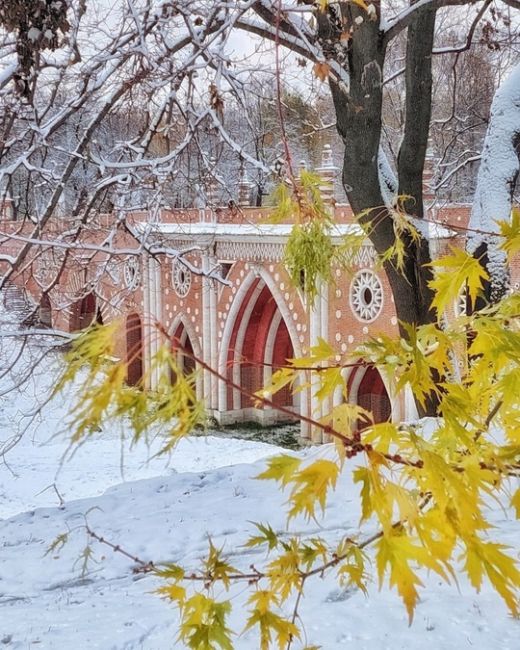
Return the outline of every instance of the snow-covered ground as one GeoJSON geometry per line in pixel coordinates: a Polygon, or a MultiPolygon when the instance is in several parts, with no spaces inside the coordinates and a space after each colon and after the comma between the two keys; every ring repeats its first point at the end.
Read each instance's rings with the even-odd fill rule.
{"type": "MultiPolygon", "coordinates": [[[[184,440],[169,459],[149,459],[154,452],[143,445],[124,452],[122,477],[120,430],[101,431],[60,466],[67,444],[66,414],[70,404],[70,394],[48,403],[0,467],[0,648],[159,650],[182,647],[176,640],[177,615],[171,605],[151,593],[159,584],[155,577],[132,574],[133,562],[93,542],[94,555],[85,575],[81,575],[81,554],[88,541],[82,527],[86,517],[91,528],[145,560],[170,561],[195,567],[207,548],[208,536],[229,553],[232,565],[262,565],[264,553],[240,547],[252,530],[248,521],[270,522],[276,530],[285,530],[284,498],[272,484],[253,480],[264,466],[264,458],[280,450],[272,445],[212,436],[184,440]],[[69,542],[57,553],[45,554],[54,538],[70,530],[69,542]]],[[[317,643],[325,650],[344,648],[355,650],[487,649],[516,650],[520,647],[520,623],[509,616],[503,603],[487,586],[477,595],[463,578],[458,587],[442,584],[434,576],[424,576],[426,586],[412,626],[408,626],[406,611],[395,593],[372,584],[367,599],[361,592],[339,590],[332,575],[309,584],[301,609],[306,638],[293,649],[317,643]]],[[[344,476],[322,521],[317,524],[295,520],[291,530],[320,535],[331,541],[356,530],[359,517],[357,490],[344,476]]],[[[53,377],[52,361],[46,362],[22,390],[0,396],[1,440],[10,439],[20,422],[28,423],[53,377]]],[[[494,521],[503,540],[519,548],[520,525],[504,510],[497,509],[494,521]]],[[[243,622],[244,585],[232,592],[234,611],[230,626],[239,630],[243,622]]],[[[254,633],[236,637],[235,648],[255,650],[260,646],[254,633]]],[[[324,446],[297,453],[315,457],[331,455],[330,447],[324,446]]]]}

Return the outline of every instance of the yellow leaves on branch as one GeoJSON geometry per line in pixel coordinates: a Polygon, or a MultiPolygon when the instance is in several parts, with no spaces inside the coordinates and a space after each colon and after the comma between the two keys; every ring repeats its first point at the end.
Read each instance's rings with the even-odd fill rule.
{"type": "MultiPolygon", "coordinates": [[[[405,262],[408,252],[408,247],[411,242],[418,244],[421,238],[421,234],[412,222],[406,211],[402,206],[403,202],[410,198],[404,194],[398,197],[396,206],[391,210],[392,226],[394,234],[394,243],[380,256],[379,263],[389,262],[400,272],[404,272],[405,262]]],[[[369,222],[365,227],[368,235],[371,231],[373,225],[369,222]]]]}
{"type": "Polygon", "coordinates": [[[366,595],[368,594],[367,587],[367,583],[370,577],[366,570],[366,566],[368,559],[365,553],[354,543],[349,539],[344,539],[338,546],[335,552],[335,556],[342,559],[339,565],[338,574],[339,582],[342,587],[349,587],[353,586],[359,589],[366,595]]]}
{"type": "Polygon", "coordinates": [[[324,512],[328,492],[335,487],[340,471],[339,463],[323,459],[318,460],[300,469],[301,463],[300,459],[286,455],[274,457],[268,460],[268,469],[256,477],[262,480],[276,480],[282,487],[291,486],[288,502],[290,507],[288,513],[288,520],[300,515],[304,515],[307,519],[315,518],[317,514],[316,509],[318,505],[324,512]]]}
{"type": "Polygon", "coordinates": [[[263,545],[266,545],[268,550],[270,551],[277,547],[279,543],[278,536],[269,524],[264,525],[259,523],[254,523],[260,534],[251,537],[244,546],[247,548],[252,548],[263,545]]]}
{"type": "Polygon", "coordinates": [[[301,287],[309,298],[312,304],[319,293],[320,281],[330,281],[332,277],[332,269],[336,254],[336,248],[333,244],[327,226],[322,222],[314,219],[308,222],[294,225],[285,247],[285,264],[293,285],[297,287],[301,287]]]}
{"type": "MultiPolygon", "coordinates": [[[[463,568],[477,590],[486,576],[513,614],[518,615],[519,567],[503,546],[481,538],[491,527],[487,520],[485,495],[496,496],[506,484],[509,470],[520,466],[520,414],[517,401],[520,390],[520,358],[519,296],[506,296],[500,304],[447,325],[430,324],[418,327],[404,326],[407,338],[395,341],[381,334],[353,352],[350,359],[362,359],[393,376],[398,392],[408,386],[423,404],[432,393],[438,397],[443,416],[427,437],[420,428],[389,423],[374,424],[370,415],[347,403],[335,406],[324,422],[349,438],[355,431],[363,414],[365,428],[361,435],[362,445],[370,445],[364,465],[354,470],[354,479],[361,487],[362,521],[376,520],[381,527],[376,550],[376,560],[380,582],[386,577],[403,599],[411,621],[420,594],[420,570],[433,570],[445,580],[454,579],[458,565],[457,550],[464,549],[463,568]],[[458,379],[460,350],[473,357],[464,368],[464,380],[458,379]],[[508,444],[498,444],[490,425],[503,427],[508,444]],[[467,330],[473,333],[468,343],[467,330]]],[[[289,490],[288,517],[300,514],[313,517],[326,503],[328,491],[335,486],[340,473],[320,464],[304,466],[301,460],[289,456],[273,460],[261,477],[274,479],[289,490]]],[[[436,306],[443,311],[466,284],[473,302],[487,277],[477,261],[461,251],[441,260],[433,286],[439,295],[436,306]]],[[[292,543],[281,550],[279,537],[267,529],[255,541],[280,553],[279,563],[272,566],[279,581],[271,585],[276,594],[280,589],[285,596],[300,585],[302,555],[292,543]]],[[[299,368],[314,368],[323,402],[340,387],[338,367],[320,368],[324,364],[336,363],[333,347],[321,340],[305,359],[291,361],[291,382],[299,368]]],[[[338,575],[363,588],[365,583],[364,562],[345,561],[345,549],[338,549],[338,575]]],[[[511,505],[520,513],[520,490],[512,498],[511,505]]],[[[340,469],[345,458],[340,452],[337,464],[340,469]]],[[[362,553],[354,542],[350,547],[362,553]]]]}
{"type": "Polygon", "coordinates": [[[298,377],[297,373],[292,368],[280,368],[272,375],[271,382],[254,394],[260,398],[270,400],[272,396],[288,385],[292,387],[291,388],[294,392],[294,383],[298,377]]]}
{"type": "Polygon", "coordinates": [[[281,616],[273,610],[281,605],[279,600],[274,592],[269,590],[258,590],[251,595],[247,603],[253,607],[244,631],[258,626],[260,635],[260,650],[270,650],[273,638],[276,638],[277,647],[281,650],[285,649],[290,639],[300,637],[300,633],[295,624],[281,616]]]}
{"type": "Polygon", "coordinates": [[[295,473],[298,469],[302,461],[298,457],[289,455],[279,455],[268,459],[267,464],[269,468],[255,478],[262,480],[273,480],[279,482],[283,488],[291,481],[295,473]]]}
{"type": "Polygon", "coordinates": [[[499,221],[500,234],[504,239],[501,247],[506,253],[509,259],[510,259],[520,251],[520,209],[516,207],[512,210],[510,222],[506,221],[499,221]]]}
{"type": "Polygon", "coordinates": [[[520,519],[520,488],[515,491],[515,493],[511,499],[511,506],[514,507],[517,520],[518,519],[520,519]]]}
{"type": "Polygon", "coordinates": [[[290,508],[288,514],[289,520],[298,515],[302,514],[308,519],[316,517],[316,506],[318,503],[324,513],[328,491],[335,488],[339,473],[339,467],[337,463],[329,460],[317,460],[294,474],[291,480],[293,487],[289,499],[290,508]]]}
{"type": "Polygon", "coordinates": [[[430,287],[435,291],[435,295],[432,306],[437,312],[439,320],[448,306],[458,299],[464,287],[467,286],[469,296],[473,305],[483,288],[483,282],[490,279],[482,264],[470,254],[460,249],[452,248],[451,254],[434,261],[430,264],[436,269],[434,280],[430,281],[430,287]]]}
{"type": "MultiPolygon", "coordinates": [[[[519,568],[505,547],[487,539],[489,501],[508,489],[508,475],[520,469],[520,320],[520,295],[508,295],[498,304],[448,323],[436,323],[415,327],[401,323],[405,336],[398,340],[380,334],[338,360],[336,348],[320,338],[304,358],[288,360],[259,395],[267,398],[287,385],[293,391],[311,389],[321,404],[335,404],[318,424],[340,433],[336,457],[312,460],[288,454],[271,457],[258,479],[276,481],[287,493],[287,518],[319,518],[346,465],[346,449],[361,461],[352,473],[360,492],[362,525],[378,526],[371,538],[334,540],[330,547],[319,537],[289,536],[272,528],[269,523],[258,524],[244,548],[265,550],[267,557],[264,569],[245,574],[230,564],[210,540],[207,558],[201,565],[197,578],[205,593],[192,593],[189,573],[173,564],[156,569],[155,574],[168,582],[158,591],[177,606],[181,613],[180,640],[190,648],[233,648],[227,621],[232,600],[220,602],[210,597],[217,585],[229,592],[235,579],[249,581],[251,589],[246,629],[258,628],[261,648],[282,647],[299,635],[298,626],[284,614],[283,607],[303,591],[307,574],[336,570],[339,582],[365,590],[368,579],[364,546],[374,542],[376,564],[380,582],[387,578],[403,600],[411,620],[419,595],[421,570],[432,570],[444,579],[454,578],[459,559],[473,586],[478,590],[486,577],[514,615],[518,614],[519,568]],[[432,422],[429,433],[412,424],[375,423],[371,412],[349,402],[343,370],[358,365],[373,366],[389,378],[396,393],[409,388],[421,405],[433,396],[438,399],[441,417],[432,422]],[[498,441],[494,427],[504,431],[505,443],[498,441]],[[343,404],[332,400],[341,393],[343,404]]],[[[92,328],[75,339],[60,387],[81,375],[84,384],[73,419],[74,441],[82,441],[109,417],[129,417],[136,439],[155,424],[166,430],[165,451],[196,424],[204,422],[203,408],[196,401],[194,376],[183,377],[168,347],[160,348],[148,369],[158,380],[154,392],[125,385],[126,363],[114,358],[116,325],[92,328]]],[[[299,231],[293,242],[291,275],[301,280],[304,270],[306,287],[316,292],[335,258],[328,222],[313,198],[319,237],[314,237],[310,213],[300,214],[299,231]],[[325,253],[315,247],[326,240],[325,253]]],[[[431,284],[439,318],[466,285],[473,304],[488,277],[478,261],[463,251],[456,251],[434,263],[435,277],[431,284]]],[[[505,249],[510,255],[520,249],[513,232],[504,229],[505,249]]],[[[404,259],[404,248],[394,247],[390,259],[398,266],[404,259]]],[[[520,517],[520,489],[511,497],[511,505],[520,517]]],[[[317,185],[309,178],[302,190],[312,197],[317,185]]],[[[295,197],[287,195],[281,211],[291,211],[295,197]]],[[[395,226],[410,238],[405,221],[395,226]]]]}
{"type": "Polygon", "coordinates": [[[171,350],[168,345],[161,346],[151,359],[146,373],[138,387],[127,385],[127,360],[115,358],[116,340],[120,333],[121,323],[116,321],[108,325],[95,325],[80,333],[73,342],[70,351],[66,354],[64,370],[54,393],[59,392],[67,385],[81,378],[82,386],[78,393],[71,423],[71,444],[79,443],[112,420],[125,417],[130,419],[134,442],[149,432],[152,427],[162,426],[164,441],[161,453],[169,452],[179,439],[205,422],[205,412],[201,403],[197,401],[195,390],[195,375],[185,376],[178,367],[171,350]],[[146,389],[152,375],[157,379],[154,390],[146,389]]]}
{"type": "MultiPolygon", "coordinates": [[[[159,595],[175,603],[180,612],[181,620],[179,628],[179,640],[192,650],[232,650],[234,646],[231,639],[233,635],[231,630],[227,625],[227,618],[231,610],[231,605],[229,601],[218,602],[207,594],[199,592],[188,595],[187,589],[181,584],[185,577],[184,569],[176,565],[171,564],[155,568],[154,574],[168,582],[156,591],[159,595]]],[[[206,558],[204,572],[206,590],[208,591],[213,583],[219,581],[228,589],[230,585],[229,576],[237,572],[223,557],[221,549],[217,549],[210,540],[208,557],[206,558]]]]}
{"type": "MultiPolygon", "coordinates": [[[[332,281],[332,266],[342,262],[343,250],[334,244],[333,239],[335,232],[333,218],[324,202],[322,192],[324,181],[319,175],[302,169],[298,178],[289,180],[290,186],[282,182],[275,191],[276,208],[270,215],[269,221],[274,223],[294,221],[294,225],[286,243],[284,255],[284,263],[294,286],[303,290],[312,303],[319,292],[320,281],[332,281]]],[[[329,65],[324,63],[317,63],[314,71],[322,77],[329,74],[329,65]]]]}
{"type": "Polygon", "coordinates": [[[413,542],[403,531],[398,530],[393,534],[383,535],[377,544],[376,557],[377,568],[380,585],[382,586],[386,573],[389,577],[389,583],[391,587],[396,587],[406,607],[411,624],[418,597],[417,588],[423,585],[413,568],[412,564],[434,571],[447,581],[447,576],[440,562],[434,557],[422,546],[413,542]]]}
{"type": "Polygon", "coordinates": [[[362,521],[369,520],[374,514],[381,525],[384,534],[389,534],[393,527],[395,521],[394,516],[401,520],[414,525],[419,514],[419,510],[416,496],[397,483],[389,479],[388,469],[388,463],[382,455],[373,451],[367,454],[367,466],[357,468],[354,472],[354,483],[361,483],[361,489],[362,521]]]}
{"type": "Polygon", "coordinates": [[[480,590],[484,573],[493,586],[502,597],[513,615],[519,617],[519,606],[517,593],[520,582],[520,572],[514,559],[503,551],[508,547],[490,542],[485,542],[476,537],[474,537],[466,542],[466,551],[464,555],[465,563],[465,569],[472,584],[476,590],[480,590]]]}
{"type": "Polygon", "coordinates": [[[195,593],[192,597],[184,601],[181,606],[181,623],[179,633],[179,640],[186,644],[191,650],[233,650],[233,645],[231,640],[232,632],[228,626],[226,620],[231,610],[230,601],[218,602],[202,593],[195,593]]]}
{"type": "Polygon", "coordinates": [[[228,589],[230,585],[230,575],[239,573],[237,569],[229,564],[223,557],[223,550],[216,548],[210,538],[209,545],[209,553],[204,565],[204,572],[207,577],[205,585],[210,586],[212,583],[220,581],[228,589]]]}

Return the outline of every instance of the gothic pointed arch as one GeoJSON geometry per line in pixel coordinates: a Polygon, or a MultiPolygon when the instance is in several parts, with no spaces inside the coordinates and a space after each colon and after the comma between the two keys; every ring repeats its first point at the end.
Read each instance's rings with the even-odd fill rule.
{"type": "MultiPolygon", "coordinates": [[[[179,369],[185,376],[189,376],[195,371],[196,367],[195,354],[193,345],[193,341],[188,332],[183,322],[180,322],[174,331],[171,337],[171,344],[172,350],[175,356],[175,360],[179,369]]],[[[175,379],[172,376],[172,381],[175,379]]]]}
{"type": "Polygon", "coordinates": [[[244,279],[240,285],[235,296],[227,317],[226,323],[223,331],[222,342],[219,355],[219,373],[225,374],[227,362],[229,344],[235,323],[244,309],[244,306],[251,291],[257,284],[258,280],[262,280],[269,289],[286,323],[293,348],[295,357],[302,357],[302,350],[296,329],[291,318],[291,313],[280,290],[272,277],[267,271],[262,268],[258,268],[248,274],[244,279]]]}
{"type": "Polygon", "coordinates": [[[127,371],[127,383],[131,386],[141,386],[143,378],[143,343],[142,324],[141,319],[137,313],[132,313],[127,316],[126,323],[126,349],[127,371]]]}
{"type": "Polygon", "coordinates": [[[375,424],[391,420],[392,414],[392,403],[383,378],[375,366],[359,364],[351,373],[348,380],[348,392],[349,402],[357,404],[368,411],[372,413],[375,424]]]}
{"type": "MultiPolygon", "coordinates": [[[[254,401],[250,396],[263,387],[273,373],[289,359],[301,353],[297,334],[288,308],[269,275],[261,270],[249,274],[238,291],[227,319],[221,350],[219,366],[221,372],[229,381],[224,385],[220,401],[226,411],[256,411],[254,401]],[[239,390],[237,386],[241,387],[245,392],[239,390]]],[[[287,410],[282,415],[274,410],[268,416],[273,419],[286,419],[289,415],[288,411],[295,411],[298,407],[290,390],[284,390],[272,396],[274,404],[287,410]]],[[[265,408],[261,420],[266,420],[265,408]]]]}
{"type": "MultiPolygon", "coordinates": [[[[197,368],[197,363],[194,357],[202,360],[202,351],[199,338],[191,323],[180,314],[173,322],[169,331],[169,336],[172,352],[175,356],[175,360],[179,368],[185,376],[191,375],[197,368]]],[[[202,376],[200,372],[195,374],[195,386],[197,398],[202,400],[203,396],[202,376]]],[[[172,372],[171,379],[172,383],[175,382],[175,374],[172,372]]]]}
{"type": "Polygon", "coordinates": [[[198,358],[202,358],[202,352],[198,336],[189,320],[180,315],[173,322],[169,330],[170,343],[173,350],[178,350],[180,367],[190,372],[195,369],[195,363],[194,359],[182,354],[182,349],[185,348],[188,353],[198,358]]]}
{"type": "Polygon", "coordinates": [[[86,328],[95,322],[102,324],[102,320],[100,320],[101,312],[98,305],[98,301],[93,291],[90,291],[77,300],[71,307],[69,327],[72,332],[81,330],[86,328]]]}
{"type": "Polygon", "coordinates": [[[39,304],[38,313],[38,318],[40,326],[46,328],[52,328],[52,307],[50,299],[48,294],[44,293],[41,297],[39,304]]]}

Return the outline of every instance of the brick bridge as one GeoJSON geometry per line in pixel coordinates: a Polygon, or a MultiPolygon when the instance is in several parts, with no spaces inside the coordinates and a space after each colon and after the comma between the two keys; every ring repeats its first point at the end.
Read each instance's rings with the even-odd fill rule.
{"type": "MultiPolygon", "coordinates": [[[[28,311],[32,311],[32,323],[72,332],[89,325],[92,321],[109,322],[117,318],[125,322],[118,353],[129,360],[128,382],[137,385],[144,376],[152,389],[157,378],[148,372],[150,360],[162,342],[154,326],[158,321],[171,338],[181,368],[189,373],[196,365],[190,353],[228,379],[227,383],[206,370],[197,373],[197,392],[211,414],[222,423],[252,420],[268,424],[289,418],[289,412],[319,418],[345,399],[340,388],[328,404],[320,404],[309,388],[298,391],[282,390],[273,397],[274,404],[285,408],[282,414],[274,408],[258,407],[232,383],[252,394],[268,382],[274,370],[290,358],[302,356],[322,337],[337,349],[337,358],[376,333],[397,334],[397,322],[391,289],[384,273],[375,266],[375,251],[367,240],[355,258],[355,272],[352,277],[334,268],[332,282],[322,283],[317,301],[311,306],[300,289],[292,285],[283,262],[284,248],[292,223],[266,224],[267,209],[249,207],[248,181],[244,178],[238,190],[237,203],[222,209],[218,207],[183,210],[162,209],[153,221],[147,213],[133,213],[127,220],[131,227],[114,232],[112,215],[100,215],[74,240],[56,236],[71,222],[58,220],[34,247],[23,271],[9,280],[18,290],[4,293],[6,302],[25,296],[28,311]],[[169,255],[173,250],[184,250],[187,265],[169,255]],[[143,251],[143,240],[156,250],[153,255],[143,251]],[[218,275],[225,279],[225,284],[210,277],[218,275]],[[50,245],[59,239],[63,247],[50,245]]],[[[377,421],[415,417],[415,408],[410,395],[395,395],[392,378],[381,375],[375,368],[360,365],[343,371],[349,401],[371,409],[377,421]]],[[[14,212],[7,204],[0,226],[0,253],[15,256],[27,240],[35,224],[16,221],[14,212]]],[[[323,196],[335,218],[334,238],[338,241],[355,226],[349,206],[334,204],[329,184],[324,183],[323,196]]],[[[463,206],[431,207],[430,218],[444,223],[464,225],[470,208],[463,206]]],[[[454,238],[446,229],[432,226],[432,244],[436,254],[454,238]]],[[[329,183],[334,172],[328,150],[319,173],[329,183]]],[[[321,442],[322,434],[302,425],[302,435],[321,442]]]]}

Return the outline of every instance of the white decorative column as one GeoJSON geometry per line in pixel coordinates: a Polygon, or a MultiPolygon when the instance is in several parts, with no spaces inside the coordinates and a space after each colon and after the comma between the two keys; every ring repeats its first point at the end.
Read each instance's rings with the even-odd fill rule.
{"type": "MultiPolygon", "coordinates": [[[[155,324],[162,323],[162,295],[161,266],[158,260],[150,256],[148,258],[149,286],[150,302],[149,312],[151,321],[150,326],[151,330],[150,335],[150,352],[152,357],[157,353],[161,344],[160,336],[155,324]]],[[[157,387],[160,374],[158,367],[151,375],[151,388],[153,389],[157,387]]]]}
{"type": "Polygon", "coordinates": [[[151,388],[151,383],[149,375],[151,363],[151,344],[152,334],[150,326],[151,302],[150,288],[149,265],[148,255],[146,253],[142,258],[142,282],[143,304],[142,335],[143,339],[142,343],[143,365],[144,374],[147,377],[146,388],[151,388]]]}
{"type": "Polygon", "coordinates": [[[155,326],[156,322],[162,323],[161,267],[158,261],[149,255],[146,255],[143,260],[143,304],[144,318],[142,323],[143,341],[143,358],[145,372],[148,378],[147,383],[147,387],[154,390],[157,386],[159,374],[157,370],[151,374],[152,359],[159,349],[160,339],[158,332],[155,326]]]}
{"type": "MultiPolygon", "coordinates": [[[[409,421],[418,419],[419,417],[413,393],[408,384],[400,395],[397,396],[396,401],[400,398],[402,410],[397,417],[397,410],[392,409],[392,421],[397,422],[405,420],[409,421]],[[399,420],[396,418],[399,417],[399,420]]],[[[394,407],[394,403],[392,400],[392,407],[394,407]]]]}
{"type": "MultiPolygon", "coordinates": [[[[319,344],[319,339],[323,339],[328,342],[329,324],[329,284],[322,280],[318,280],[318,292],[313,306],[310,311],[310,347],[315,346],[319,344]]],[[[330,413],[329,400],[319,400],[316,395],[319,389],[318,378],[317,373],[313,373],[310,403],[311,409],[311,417],[316,420],[319,420],[330,413]]],[[[323,442],[323,435],[321,429],[315,428],[311,433],[312,440],[315,442],[323,442]]]]}
{"type": "MultiPolygon", "coordinates": [[[[212,337],[211,326],[212,322],[211,313],[211,281],[207,276],[210,266],[208,254],[203,254],[202,259],[202,269],[204,274],[202,279],[202,358],[205,364],[211,367],[212,361],[212,337]]],[[[204,369],[203,374],[203,398],[206,408],[212,408],[211,399],[211,394],[212,378],[209,370],[204,369]]]]}
{"type": "MultiPolygon", "coordinates": [[[[321,303],[320,308],[320,337],[329,343],[329,283],[322,280],[320,290],[319,299],[321,303]]],[[[330,414],[332,406],[332,396],[331,396],[324,399],[321,404],[321,417],[324,417],[330,414]]],[[[322,433],[322,442],[329,442],[328,436],[326,440],[322,433]]]]}
{"type": "MultiPolygon", "coordinates": [[[[318,281],[318,292],[314,304],[310,310],[310,347],[318,345],[320,337],[328,342],[329,326],[329,284],[323,281],[318,281]]],[[[331,146],[327,144],[323,149],[321,165],[316,171],[324,181],[320,189],[323,200],[329,210],[333,210],[333,184],[337,169],[333,164],[331,146]]],[[[329,400],[322,402],[315,396],[318,390],[317,377],[314,378],[310,399],[310,414],[313,419],[318,420],[329,413],[329,400]]],[[[311,434],[312,440],[316,442],[323,442],[323,436],[322,431],[315,427],[311,434]]]]}
{"type": "MultiPolygon", "coordinates": [[[[310,308],[309,339],[310,347],[318,345],[321,335],[322,321],[322,317],[321,313],[322,309],[321,291],[322,285],[321,281],[318,281],[318,294],[315,299],[314,303],[310,308]]],[[[322,415],[322,405],[316,394],[319,389],[317,373],[311,371],[311,384],[310,411],[310,416],[315,420],[321,419],[322,415]]],[[[322,435],[320,429],[313,427],[311,434],[312,441],[317,442],[322,442],[322,435]]]]}
{"type": "MultiPolygon", "coordinates": [[[[219,361],[218,354],[218,318],[217,316],[218,288],[216,280],[209,280],[209,315],[210,337],[210,365],[212,369],[217,370],[219,361]]],[[[218,379],[212,373],[210,376],[210,384],[211,388],[210,395],[210,409],[218,409],[218,379]]],[[[217,258],[210,258],[213,269],[217,263],[217,258]]]]}

